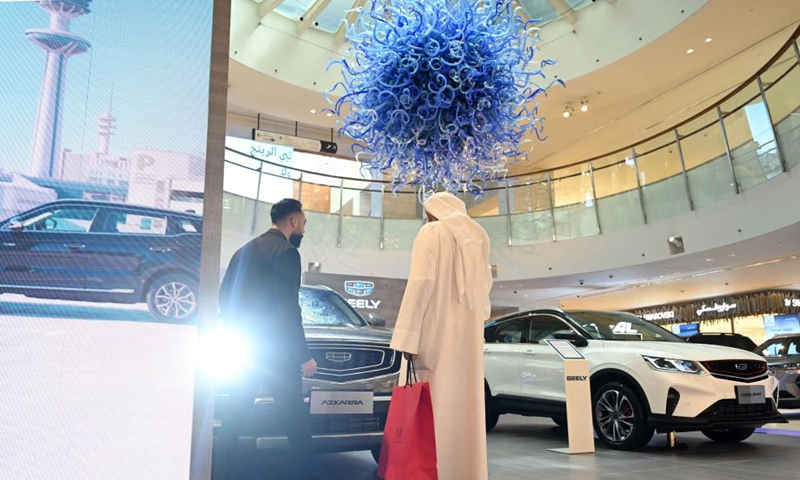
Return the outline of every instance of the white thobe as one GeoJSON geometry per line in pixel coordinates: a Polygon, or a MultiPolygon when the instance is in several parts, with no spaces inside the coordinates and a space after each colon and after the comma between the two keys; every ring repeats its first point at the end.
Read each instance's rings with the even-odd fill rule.
{"type": "MultiPolygon", "coordinates": [[[[430,383],[435,427],[439,480],[484,480],[488,479],[484,395],[483,326],[490,313],[489,295],[492,279],[488,260],[489,246],[487,241],[483,249],[486,271],[474,276],[481,279],[480,286],[470,274],[469,288],[480,298],[486,298],[478,311],[471,311],[467,304],[460,301],[455,277],[458,257],[457,244],[454,238],[439,221],[425,225],[418,234],[413,247],[411,268],[408,282],[395,328],[391,345],[393,349],[418,355],[414,362],[419,381],[430,383]]],[[[405,382],[405,375],[402,371],[401,379],[405,382]]]]}

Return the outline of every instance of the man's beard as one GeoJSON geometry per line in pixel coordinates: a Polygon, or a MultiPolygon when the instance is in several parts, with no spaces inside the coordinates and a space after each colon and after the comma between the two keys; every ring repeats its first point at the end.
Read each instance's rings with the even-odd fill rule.
{"type": "Polygon", "coordinates": [[[290,236],[289,241],[294,247],[299,249],[303,238],[303,234],[293,234],[291,235],[290,236]]]}

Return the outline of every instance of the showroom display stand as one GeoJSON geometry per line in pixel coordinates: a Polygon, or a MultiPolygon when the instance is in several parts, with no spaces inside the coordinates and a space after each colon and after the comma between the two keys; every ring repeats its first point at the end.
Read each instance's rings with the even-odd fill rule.
{"type": "Polygon", "coordinates": [[[589,378],[589,361],[567,340],[547,340],[548,344],[559,354],[564,361],[564,376],[566,399],[568,439],[569,444],[568,448],[547,449],[555,453],[576,454],[595,453],[591,400],[591,392],[589,378]]]}

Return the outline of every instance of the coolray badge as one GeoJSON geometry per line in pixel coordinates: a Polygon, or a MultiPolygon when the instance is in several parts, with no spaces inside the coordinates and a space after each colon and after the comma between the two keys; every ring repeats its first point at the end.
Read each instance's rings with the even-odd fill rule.
{"type": "Polygon", "coordinates": [[[374,290],[374,282],[362,281],[345,281],[345,291],[349,294],[358,297],[364,297],[368,296],[372,294],[374,290]]]}

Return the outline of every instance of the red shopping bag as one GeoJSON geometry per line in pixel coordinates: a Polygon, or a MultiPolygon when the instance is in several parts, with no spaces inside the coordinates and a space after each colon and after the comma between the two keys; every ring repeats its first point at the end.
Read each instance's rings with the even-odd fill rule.
{"type": "Polygon", "coordinates": [[[412,361],[408,364],[406,386],[396,387],[393,391],[385,427],[377,475],[384,480],[438,480],[436,449],[433,412],[430,393],[430,387],[427,382],[417,383],[412,361]],[[410,382],[413,373],[415,383],[410,382]]]}

